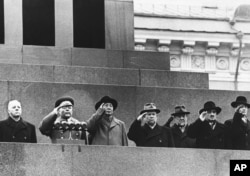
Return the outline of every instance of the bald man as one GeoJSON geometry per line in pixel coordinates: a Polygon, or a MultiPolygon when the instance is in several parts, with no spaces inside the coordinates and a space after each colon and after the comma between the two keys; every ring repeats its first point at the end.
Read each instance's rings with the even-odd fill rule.
{"type": "Polygon", "coordinates": [[[22,109],[21,104],[18,100],[12,100],[8,102],[8,108],[7,106],[8,112],[8,118],[4,120],[0,121],[0,142],[14,142],[33,143],[37,143],[36,133],[34,125],[26,121],[21,117],[22,113],[22,109]]]}

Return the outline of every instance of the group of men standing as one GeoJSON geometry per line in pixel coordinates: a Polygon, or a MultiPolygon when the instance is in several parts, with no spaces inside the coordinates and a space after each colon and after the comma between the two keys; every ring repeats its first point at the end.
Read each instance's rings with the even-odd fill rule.
{"type": "MultiPolygon", "coordinates": [[[[170,147],[193,148],[232,149],[250,150],[250,122],[247,118],[247,114],[250,106],[245,96],[239,96],[230,105],[236,109],[232,119],[226,120],[224,124],[217,121],[217,116],[221,113],[221,108],[212,101],[207,101],[199,112],[198,118],[192,123],[188,124],[188,117],[190,113],[186,110],[185,106],[181,105],[176,106],[174,112],[168,120],[165,125],[161,126],[157,123],[158,119],[158,114],[161,112],[154,103],[146,103],[143,109],[131,124],[128,133],[126,132],[125,123],[114,116],[114,112],[118,106],[118,102],[114,99],[108,96],[103,96],[95,105],[95,113],[85,122],[81,122],[73,117],[74,101],[72,97],[63,97],[58,99],[55,103],[54,109],[46,116],[44,117],[39,126],[39,129],[42,134],[50,137],[52,143],[56,143],[60,140],[85,140],[87,144],[98,145],[111,145],[128,146],[128,139],[134,141],[136,146],[147,147],[170,147]]],[[[21,115],[22,113],[21,103],[16,100],[11,100],[8,105],[8,118],[0,122],[0,142],[24,142],[37,143],[35,126],[24,120],[21,115]]]]}

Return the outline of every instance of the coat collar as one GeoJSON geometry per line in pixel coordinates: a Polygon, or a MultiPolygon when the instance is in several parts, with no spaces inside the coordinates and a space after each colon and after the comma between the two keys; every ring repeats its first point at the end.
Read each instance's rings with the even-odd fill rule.
{"type": "Polygon", "coordinates": [[[159,135],[162,133],[162,129],[157,123],[156,126],[152,129],[147,125],[145,125],[146,130],[148,133],[148,134],[147,138],[151,138],[159,135]]]}
{"type": "Polygon", "coordinates": [[[187,124],[183,133],[181,131],[177,125],[174,125],[172,128],[172,132],[177,135],[180,136],[186,136],[187,134],[188,125],[187,124]]]}
{"type": "Polygon", "coordinates": [[[102,118],[102,120],[103,124],[111,128],[115,127],[115,126],[120,124],[118,119],[116,119],[113,115],[112,118],[111,122],[109,122],[106,120],[102,118]]]}
{"type": "Polygon", "coordinates": [[[8,117],[7,121],[7,125],[13,128],[19,128],[17,129],[27,128],[28,124],[21,118],[20,119],[18,122],[14,121],[11,117],[8,117]]]}

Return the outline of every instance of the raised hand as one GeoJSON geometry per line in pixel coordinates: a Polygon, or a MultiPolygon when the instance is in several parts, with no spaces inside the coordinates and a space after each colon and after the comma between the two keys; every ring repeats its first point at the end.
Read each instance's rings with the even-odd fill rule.
{"type": "Polygon", "coordinates": [[[102,115],[104,112],[105,111],[103,107],[104,103],[102,103],[99,108],[98,108],[96,112],[98,115],[102,115]]]}
{"type": "Polygon", "coordinates": [[[208,115],[207,111],[203,111],[200,115],[199,117],[201,121],[203,121],[207,119],[208,115]]]}

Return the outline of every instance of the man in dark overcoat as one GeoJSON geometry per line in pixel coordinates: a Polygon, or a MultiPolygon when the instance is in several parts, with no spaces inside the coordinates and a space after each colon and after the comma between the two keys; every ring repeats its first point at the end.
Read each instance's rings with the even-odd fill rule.
{"type": "Polygon", "coordinates": [[[229,149],[250,150],[250,122],[247,117],[248,109],[250,108],[250,104],[247,101],[246,97],[242,96],[238,96],[235,101],[232,102],[231,105],[234,109],[235,107],[235,112],[233,118],[226,121],[225,120],[225,125],[227,130],[226,137],[226,144],[228,149],[229,149]]]}
{"type": "Polygon", "coordinates": [[[217,121],[217,115],[221,112],[221,108],[216,106],[214,102],[213,101],[209,101],[205,103],[203,108],[199,111],[199,118],[189,126],[187,133],[189,137],[197,139],[196,140],[196,147],[199,148],[221,149],[225,148],[225,125],[217,121]]]}
{"type": "Polygon", "coordinates": [[[158,125],[157,120],[157,114],[160,113],[160,110],[156,108],[155,104],[153,103],[148,103],[144,105],[144,110],[141,111],[139,116],[135,119],[130,128],[128,134],[128,138],[133,141],[134,141],[137,146],[150,147],[174,147],[174,143],[172,134],[170,129],[169,128],[158,125]]]}
{"type": "Polygon", "coordinates": [[[0,121],[0,142],[14,142],[33,143],[37,143],[36,131],[34,125],[26,121],[21,117],[22,113],[22,109],[21,104],[18,100],[10,100],[8,104],[8,118],[4,120],[0,121]]]}
{"type": "Polygon", "coordinates": [[[175,107],[175,112],[171,114],[171,116],[165,125],[166,127],[170,127],[172,133],[175,145],[175,147],[182,148],[195,148],[195,146],[196,142],[194,138],[191,138],[187,136],[187,131],[189,126],[187,120],[190,113],[190,112],[187,111],[184,105],[180,105],[175,107]],[[172,127],[169,126],[172,120],[174,123],[172,127]]]}

